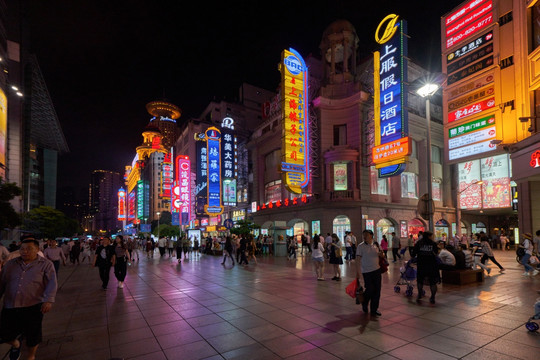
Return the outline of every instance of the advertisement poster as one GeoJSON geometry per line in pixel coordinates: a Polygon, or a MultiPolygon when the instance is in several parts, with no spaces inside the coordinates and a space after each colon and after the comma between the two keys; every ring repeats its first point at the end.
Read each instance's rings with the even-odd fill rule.
{"type": "Polygon", "coordinates": [[[400,223],[400,234],[401,238],[408,238],[408,226],[407,221],[403,220],[401,220],[400,223]]]}
{"type": "Polygon", "coordinates": [[[374,226],[374,220],[370,220],[368,218],[366,221],[366,230],[369,230],[374,231],[375,227],[374,226]]]}
{"type": "Polygon", "coordinates": [[[475,183],[481,180],[480,165],[480,160],[474,160],[458,164],[458,173],[460,197],[460,209],[478,209],[482,207],[482,186],[475,183]]]}
{"type": "Polygon", "coordinates": [[[347,164],[334,164],[334,190],[336,191],[347,190],[347,164]]]}
{"type": "Polygon", "coordinates": [[[511,207],[511,199],[510,176],[508,153],[496,156],[481,159],[481,172],[483,183],[483,208],[494,208],[511,207]]]}
{"type": "Polygon", "coordinates": [[[318,221],[312,221],[312,235],[319,234],[320,234],[320,221],[316,220],[318,221]]]}

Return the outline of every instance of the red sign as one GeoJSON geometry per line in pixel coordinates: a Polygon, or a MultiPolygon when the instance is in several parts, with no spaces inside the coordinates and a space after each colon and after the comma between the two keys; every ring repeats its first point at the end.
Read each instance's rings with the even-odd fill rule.
{"type": "Polygon", "coordinates": [[[483,111],[491,108],[495,106],[495,99],[496,98],[492,97],[487,99],[459,109],[448,114],[448,123],[452,122],[456,120],[460,120],[466,117],[479,113],[483,111]]]}
{"type": "Polygon", "coordinates": [[[447,49],[455,45],[461,41],[474,34],[489,25],[493,23],[493,13],[492,15],[493,5],[492,0],[472,0],[446,18],[446,47],[447,49]]]}
{"type": "Polygon", "coordinates": [[[308,203],[309,200],[311,196],[308,197],[308,195],[304,194],[300,197],[298,197],[291,199],[284,199],[283,201],[279,200],[274,202],[270,202],[265,204],[259,205],[257,205],[257,211],[268,209],[269,209],[294,206],[308,203]]]}
{"type": "Polygon", "coordinates": [[[177,204],[173,203],[173,208],[179,206],[179,211],[181,214],[181,219],[185,218],[189,221],[191,214],[191,174],[190,169],[191,167],[189,157],[182,155],[178,155],[176,158],[176,165],[177,163],[176,172],[176,180],[177,178],[176,184],[179,189],[174,189],[175,196],[179,196],[179,203],[177,204]],[[183,217],[182,214],[187,214],[183,217]]]}
{"type": "Polygon", "coordinates": [[[531,154],[531,158],[530,165],[532,168],[536,168],[540,167],[540,150],[538,150],[531,154]]]}
{"type": "Polygon", "coordinates": [[[118,192],[118,220],[121,221],[126,220],[126,194],[125,190],[121,188],[118,192]]]}

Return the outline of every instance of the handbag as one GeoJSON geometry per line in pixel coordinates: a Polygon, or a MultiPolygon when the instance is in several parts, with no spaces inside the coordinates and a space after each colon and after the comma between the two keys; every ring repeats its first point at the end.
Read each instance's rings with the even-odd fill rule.
{"type": "Polygon", "coordinates": [[[339,246],[335,248],[335,256],[338,257],[342,257],[343,255],[341,247],[340,248],[339,246]]]}
{"type": "Polygon", "coordinates": [[[381,273],[386,273],[388,270],[388,266],[389,264],[387,260],[383,257],[379,256],[379,264],[381,271],[381,273]]]}

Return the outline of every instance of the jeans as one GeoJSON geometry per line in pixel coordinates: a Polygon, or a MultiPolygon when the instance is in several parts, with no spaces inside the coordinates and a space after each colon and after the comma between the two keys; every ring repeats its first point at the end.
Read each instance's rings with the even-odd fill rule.
{"type": "Polygon", "coordinates": [[[126,276],[127,270],[127,263],[126,259],[122,257],[123,258],[118,258],[114,266],[114,274],[118,281],[124,281],[126,276]]]}
{"type": "Polygon", "coordinates": [[[58,277],[58,273],[60,264],[60,260],[55,260],[51,262],[53,262],[53,263],[56,275],[57,279],[58,277]]]}
{"type": "Polygon", "coordinates": [[[363,273],[364,285],[365,289],[364,294],[364,299],[362,305],[363,309],[367,309],[370,303],[370,311],[373,313],[377,311],[379,306],[380,299],[382,278],[380,269],[374,271],[367,273],[363,273]]]}
{"type": "Polygon", "coordinates": [[[400,259],[401,259],[401,257],[399,253],[399,248],[392,248],[393,261],[395,262],[396,261],[396,257],[400,259]]]}
{"type": "Polygon", "coordinates": [[[524,267],[526,272],[529,272],[534,270],[528,263],[529,260],[531,256],[530,254],[526,254],[522,257],[521,262],[524,267]]]}
{"type": "Polygon", "coordinates": [[[346,251],[345,260],[351,260],[352,258],[352,247],[346,247],[346,251]]]}
{"type": "Polygon", "coordinates": [[[99,269],[99,274],[102,281],[102,286],[105,290],[107,287],[109,282],[110,272],[111,265],[109,264],[98,265],[99,269]]]}

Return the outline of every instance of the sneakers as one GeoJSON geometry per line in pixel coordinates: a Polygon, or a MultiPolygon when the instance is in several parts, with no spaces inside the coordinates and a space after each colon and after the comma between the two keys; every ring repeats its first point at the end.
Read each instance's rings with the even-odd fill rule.
{"type": "Polygon", "coordinates": [[[529,272],[526,271],[521,275],[525,276],[529,276],[529,272]]]}
{"type": "Polygon", "coordinates": [[[12,347],[11,348],[9,352],[9,359],[12,360],[16,360],[20,359],[21,351],[21,346],[20,344],[18,348],[12,347]]]}
{"type": "Polygon", "coordinates": [[[431,304],[435,304],[435,299],[433,296],[429,298],[431,299],[429,300],[431,304]]]}
{"type": "Polygon", "coordinates": [[[539,272],[539,271],[535,269],[532,273],[532,276],[536,276],[539,272]]]}
{"type": "Polygon", "coordinates": [[[118,288],[123,289],[124,285],[123,287],[123,281],[119,281],[118,284],[118,288]]]}
{"type": "Polygon", "coordinates": [[[487,268],[487,273],[489,276],[491,272],[491,268],[487,268]]]}

